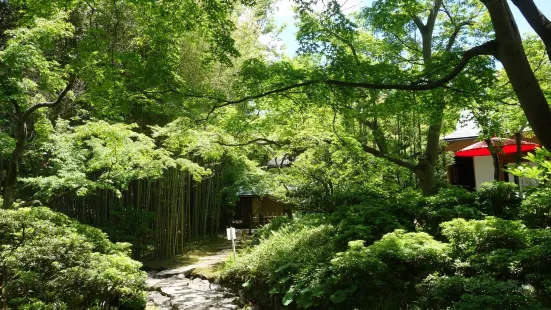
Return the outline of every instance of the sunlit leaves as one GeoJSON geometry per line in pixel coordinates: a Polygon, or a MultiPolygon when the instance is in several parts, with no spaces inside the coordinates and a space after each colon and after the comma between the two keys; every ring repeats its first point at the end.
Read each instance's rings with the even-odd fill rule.
{"type": "Polygon", "coordinates": [[[3,132],[0,132],[0,155],[5,157],[9,156],[14,149],[15,147],[15,140],[7,134],[3,132]]]}
{"type": "Polygon", "coordinates": [[[71,127],[67,121],[59,120],[54,133],[43,149],[52,156],[44,165],[52,170],[52,176],[28,178],[24,181],[39,187],[45,195],[49,196],[60,192],[73,191],[80,195],[84,195],[98,188],[108,188],[116,191],[132,180],[143,178],[153,178],[161,176],[164,168],[176,165],[167,151],[163,149],[157,148],[153,140],[145,135],[133,131],[136,125],[110,124],[103,121],[88,122],[81,126],[71,127]]]}
{"type": "Polygon", "coordinates": [[[366,20],[368,25],[381,30],[399,35],[405,35],[413,28],[413,18],[418,17],[423,19],[427,16],[430,9],[434,2],[430,0],[417,0],[413,1],[403,0],[397,0],[383,1],[379,0],[374,2],[372,6],[363,10],[362,15],[366,20]]]}
{"type": "Polygon", "coordinates": [[[67,13],[61,12],[51,19],[36,18],[29,27],[23,27],[8,31],[6,35],[10,37],[4,50],[0,51],[0,66],[3,76],[0,85],[0,97],[3,104],[12,100],[24,107],[42,101],[49,101],[50,97],[65,86],[64,77],[68,68],[60,65],[56,59],[50,55],[56,50],[55,45],[61,40],[73,37],[73,26],[67,22],[67,13]]]}
{"type": "Polygon", "coordinates": [[[507,170],[510,174],[524,178],[532,179],[541,181],[547,184],[551,181],[551,152],[546,149],[542,147],[537,149],[534,153],[528,153],[524,158],[530,162],[538,165],[521,164],[515,167],[507,170]]]}
{"type": "Polygon", "coordinates": [[[146,275],[140,270],[141,264],[129,258],[130,243],[113,243],[109,241],[106,234],[98,229],[81,224],[60,213],[53,212],[46,207],[39,208],[24,208],[16,210],[0,210],[0,269],[3,276],[0,302],[16,308],[56,309],[89,309],[101,304],[108,308],[116,301],[116,306],[131,309],[139,309],[145,306],[145,295],[142,291],[146,275]],[[22,296],[21,290],[28,292],[22,296]]]}

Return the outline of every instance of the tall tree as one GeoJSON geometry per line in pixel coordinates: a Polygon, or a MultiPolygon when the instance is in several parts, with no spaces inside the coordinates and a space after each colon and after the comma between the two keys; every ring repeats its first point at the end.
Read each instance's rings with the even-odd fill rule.
{"type": "MultiPolygon", "coordinates": [[[[287,84],[280,83],[263,89],[256,93],[237,100],[221,100],[222,104],[215,106],[214,109],[232,104],[237,104],[284,92],[296,92],[297,88],[312,87],[316,85],[323,85],[342,88],[425,91],[439,89],[430,96],[431,103],[430,107],[433,111],[427,138],[427,145],[424,156],[417,164],[411,164],[387,158],[396,164],[403,165],[415,171],[421,180],[426,194],[434,192],[434,183],[429,173],[434,170],[434,154],[438,147],[436,142],[441,130],[441,117],[446,103],[442,98],[443,90],[452,88],[459,94],[467,93],[458,85],[464,86],[456,79],[472,77],[480,72],[479,67],[468,63],[479,62],[479,56],[493,56],[502,63],[515,93],[530,125],[544,146],[551,147],[551,110],[538,81],[528,62],[517,26],[506,0],[483,0],[479,1],[455,0],[453,1],[375,1],[371,9],[366,10],[365,23],[393,36],[410,50],[404,54],[417,50],[422,56],[422,74],[415,75],[415,65],[402,67],[402,75],[410,78],[394,79],[380,79],[374,70],[361,67],[360,72],[345,65],[340,75],[327,75],[325,69],[318,70],[315,74],[298,79],[289,80],[287,84]],[[447,52],[464,50],[453,46],[458,42],[477,45],[460,53],[461,58],[452,69],[440,70],[440,66],[447,67],[452,58],[445,57],[447,52]],[[488,11],[494,33],[487,31],[492,28],[485,24],[477,30],[472,27],[474,23],[473,17],[478,16],[482,22],[486,20],[483,7],[488,11]],[[408,47],[412,40],[403,38],[404,29],[420,34],[420,46],[412,45],[408,47]],[[465,30],[471,34],[467,40],[459,38],[465,30]],[[440,12],[447,17],[444,23],[439,17],[440,12]],[[440,48],[439,53],[434,53],[434,48],[440,48]],[[445,38],[444,43],[435,40],[445,38]],[[437,54],[440,61],[434,59],[437,54]],[[403,32],[396,32],[400,27],[403,32]],[[417,28],[412,31],[412,26],[417,28]]],[[[310,46],[315,50],[324,49],[334,52],[339,50],[333,43],[338,40],[343,48],[349,48],[349,63],[353,63],[353,59],[362,53],[361,49],[354,46],[356,25],[350,22],[340,11],[340,4],[335,1],[330,1],[319,22],[320,26],[312,27],[312,22],[305,23],[310,27],[309,35],[302,35],[302,42],[312,42],[310,46]],[[337,27],[326,27],[329,24],[337,27]],[[332,41],[326,38],[333,37],[332,41]]],[[[302,22],[313,12],[312,2],[296,0],[302,22]]],[[[529,14],[527,9],[521,10],[534,26],[547,24],[542,14],[529,14]]],[[[480,97],[487,95],[482,86],[475,94],[480,97]]],[[[546,42],[545,32],[541,29],[537,33],[546,42]]],[[[371,152],[383,156],[379,149],[371,152]]],[[[533,12],[533,1],[527,1],[531,6],[533,12]]],[[[472,79],[473,84],[477,84],[477,79],[472,79]]],[[[397,55],[404,56],[403,50],[397,55]]]]}
{"type": "MultiPolygon", "coordinates": [[[[183,101],[192,97],[187,95],[187,90],[193,87],[193,78],[186,69],[195,66],[197,73],[201,68],[221,64],[230,65],[231,59],[239,54],[235,46],[232,34],[235,29],[233,13],[237,4],[223,1],[165,1],[161,2],[141,1],[31,1],[14,1],[9,4],[22,6],[15,21],[2,23],[3,34],[8,40],[1,39],[0,63],[2,75],[0,83],[0,105],[3,111],[10,111],[8,117],[13,120],[10,135],[17,141],[3,183],[3,207],[12,205],[20,160],[23,154],[33,119],[39,111],[49,108],[48,116],[52,120],[73,106],[85,111],[84,118],[95,117],[118,121],[122,120],[133,121],[145,112],[165,111],[156,119],[142,122],[142,131],[155,122],[167,123],[172,119],[166,116],[175,111],[189,111],[183,101]],[[193,44],[201,54],[196,57],[185,51],[194,48],[193,44]]],[[[2,14],[7,16],[11,13],[2,7],[2,14]]],[[[252,1],[240,1],[248,5],[252,1]]]]}
{"type": "Polygon", "coordinates": [[[66,15],[61,14],[52,20],[36,19],[31,28],[20,28],[9,32],[10,37],[5,48],[0,53],[0,66],[4,76],[1,83],[1,103],[4,107],[13,111],[14,117],[13,127],[16,144],[9,161],[6,175],[3,183],[3,207],[8,208],[12,204],[19,167],[19,162],[24,152],[27,139],[27,124],[36,112],[41,109],[54,107],[60,104],[72,89],[75,79],[71,74],[69,67],[60,65],[55,58],[49,57],[48,53],[57,52],[57,44],[60,40],[72,37],[73,27],[65,21],[66,15]],[[44,101],[50,98],[55,98],[51,101],[44,101]]]}
{"type": "MultiPolygon", "coordinates": [[[[333,0],[319,12],[308,3],[299,6],[298,10],[300,21],[298,38],[301,43],[301,54],[312,58],[302,58],[297,62],[304,62],[294,67],[284,61],[270,65],[251,61],[242,72],[251,75],[243,85],[251,96],[235,101],[225,101],[217,107],[248,102],[269,95],[285,94],[319,103],[324,102],[331,105],[341,113],[348,109],[356,110],[356,120],[367,126],[372,135],[376,148],[369,143],[362,144],[365,152],[384,158],[415,173],[425,194],[430,195],[436,192],[435,169],[441,148],[440,135],[445,118],[445,112],[452,97],[451,92],[445,89],[439,89],[420,96],[418,106],[412,103],[412,96],[403,95],[391,90],[428,90],[433,88],[427,80],[442,78],[446,79],[448,62],[453,61],[469,33],[479,33],[481,38],[489,35],[483,31],[485,25],[480,4],[466,9],[460,6],[444,7],[443,1],[419,1],[414,4],[410,1],[375,1],[372,7],[364,10],[356,17],[350,17],[343,13],[339,4],[333,0]],[[422,120],[424,132],[424,150],[414,160],[404,152],[396,154],[386,147],[385,136],[380,128],[384,117],[393,117],[410,109],[414,109],[422,120]],[[396,11],[402,12],[399,19],[391,18],[396,11]],[[446,17],[440,16],[440,11],[445,9],[448,13],[446,17]],[[305,87],[309,89],[301,92],[296,89],[305,87]],[[354,87],[358,90],[346,90],[354,87]],[[366,91],[361,88],[376,90],[366,91]],[[265,81],[259,85],[258,80],[265,81]]],[[[456,79],[455,88],[468,88],[477,79],[483,85],[493,78],[487,69],[492,66],[489,61],[479,60],[468,66],[474,74],[456,79]]],[[[465,67],[467,63],[463,58],[459,63],[465,67]]],[[[471,40],[481,40],[470,36],[471,40]]]]}
{"type": "MultiPolygon", "coordinates": [[[[482,0],[490,14],[495,34],[493,55],[502,63],[521,106],[532,128],[544,146],[551,148],[551,109],[543,92],[540,84],[531,68],[523,46],[521,37],[514,17],[506,0],[482,0]]],[[[523,1],[514,1],[546,45],[550,43],[549,36],[550,30],[545,31],[539,27],[545,22],[543,14],[534,14],[535,5],[531,0],[523,1]]]]}

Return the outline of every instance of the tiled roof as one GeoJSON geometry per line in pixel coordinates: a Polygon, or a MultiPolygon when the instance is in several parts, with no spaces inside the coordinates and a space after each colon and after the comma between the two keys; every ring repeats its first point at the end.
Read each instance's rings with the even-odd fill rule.
{"type": "Polygon", "coordinates": [[[450,134],[445,136],[444,140],[449,142],[452,141],[462,140],[476,138],[480,134],[480,129],[473,116],[471,112],[467,110],[461,112],[460,118],[456,126],[456,130],[450,134]]]}

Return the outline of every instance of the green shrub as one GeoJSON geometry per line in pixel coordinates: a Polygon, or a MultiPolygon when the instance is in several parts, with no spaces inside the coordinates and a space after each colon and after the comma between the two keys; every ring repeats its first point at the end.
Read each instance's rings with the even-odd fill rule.
{"type": "Polygon", "coordinates": [[[435,274],[426,278],[418,287],[421,296],[416,304],[419,309],[459,309],[463,310],[496,309],[508,310],[521,309],[545,309],[535,298],[533,289],[528,285],[524,285],[516,281],[500,281],[486,275],[469,278],[458,276],[440,276],[435,274]]]}
{"type": "Polygon", "coordinates": [[[443,233],[450,241],[450,246],[452,250],[451,257],[454,261],[454,274],[465,276],[491,275],[500,281],[516,281],[531,286],[533,294],[538,301],[547,307],[551,307],[551,272],[548,267],[551,263],[551,230],[536,230],[526,228],[521,221],[512,221],[489,217],[481,221],[457,219],[443,224],[443,233]]]}
{"type": "Polygon", "coordinates": [[[522,272],[523,279],[534,287],[539,300],[549,308],[551,308],[551,269],[548,267],[551,266],[551,230],[545,229],[547,230],[531,230],[530,233],[531,243],[529,247],[520,251],[515,255],[515,259],[518,263],[518,267],[522,272]]]}
{"type": "Polygon", "coordinates": [[[224,280],[244,283],[246,296],[264,307],[276,308],[273,303],[303,309],[311,308],[324,309],[398,309],[414,301],[416,297],[415,285],[427,275],[449,264],[447,245],[437,241],[425,233],[410,233],[400,230],[387,234],[380,240],[366,247],[363,240],[349,241],[349,250],[335,254],[329,246],[331,233],[337,230],[328,224],[317,227],[304,227],[291,233],[290,224],[265,239],[251,252],[241,257],[223,273],[224,280]]]}
{"type": "Polygon", "coordinates": [[[372,203],[379,204],[387,202],[390,198],[389,192],[385,191],[381,188],[375,188],[371,186],[365,188],[346,188],[346,190],[342,190],[334,193],[332,200],[332,204],[337,207],[341,206],[345,206],[365,204],[370,204],[372,203]]]}
{"type": "Polygon", "coordinates": [[[444,222],[449,221],[455,218],[474,219],[482,219],[484,216],[477,207],[476,200],[476,195],[461,187],[453,187],[449,188],[442,188],[436,195],[428,197],[419,197],[418,209],[416,218],[419,224],[424,231],[434,236],[440,236],[440,224],[444,222]]]}
{"type": "Polygon", "coordinates": [[[416,299],[415,285],[430,273],[443,268],[449,264],[448,254],[449,250],[447,245],[435,240],[429,235],[425,233],[407,233],[401,229],[385,235],[382,239],[367,247],[364,246],[362,241],[349,242],[349,250],[337,254],[331,262],[330,288],[325,289],[333,295],[325,297],[333,302],[332,306],[338,309],[396,309],[405,308],[416,299]],[[338,292],[340,298],[335,300],[334,295],[338,292]]]}
{"type": "Polygon", "coordinates": [[[448,245],[444,243],[437,241],[431,236],[425,233],[407,233],[402,230],[396,230],[395,232],[387,234],[380,240],[374,243],[369,249],[373,256],[386,263],[391,264],[397,262],[409,268],[409,272],[414,274],[435,268],[446,262],[448,253],[448,245]]]}
{"type": "Polygon", "coordinates": [[[521,221],[509,221],[494,217],[489,217],[484,220],[472,220],[456,219],[442,224],[442,234],[447,237],[453,249],[460,253],[464,256],[485,253],[489,253],[494,250],[503,249],[517,250],[527,247],[528,237],[527,231],[521,221]]]}
{"type": "Polygon", "coordinates": [[[268,308],[273,308],[272,303],[281,304],[289,304],[301,297],[301,284],[315,274],[320,266],[328,265],[334,251],[331,239],[337,230],[334,226],[320,223],[323,217],[312,215],[306,215],[296,218],[290,223],[273,232],[256,246],[238,257],[237,261],[230,264],[222,274],[222,281],[245,287],[244,292],[249,299],[268,308]]]}
{"type": "Polygon", "coordinates": [[[272,234],[272,232],[278,231],[278,230],[292,222],[292,220],[285,216],[280,216],[282,217],[277,217],[273,219],[267,224],[261,227],[256,233],[256,237],[254,241],[253,240],[253,244],[258,244],[261,239],[264,239],[268,237],[272,234]]]}
{"type": "Polygon", "coordinates": [[[367,244],[371,244],[382,237],[385,234],[398,229],[414,230],[412,215],[406,213],[395,205],[388,203],[384,200],[379,199],[371,202],[364,202],[363,204],[350,206],[339,206],[336,210],[329,218],[331,223],[339,228],[338,233],[335,238],[336,245],[339,250],[345,250],[349,241],[356,240],[364,240],[367,244]]]}
{"type": "Polygon", "coordinates": [[[528,247],[530,243],[530,235],[528,230],[524,226],[521,221],[510,221],[493,217],[489,217],[484,220],[473,220],[467,221],[463,219],[457,219],[442,224],[443,231],[443,235],[449,239],[452,252],[451,256],[455,259],[455,273],[461,275],[466,275],[470,276],[484,273],[493,274],[502,279],[518,279],[522,278],[520,265],[518,267],[518,259],[514,256],[519,251],[528,247]]]}
{"type": "Polygon", "coordinates": [[[524,221],[528,227],[537,228],[544,228],[551,227],[551,189],[547,188],[543,188],[535,191],[530,194],[522,203],[520,209],[519,215],[524,221]]]}
{"type": "Polygon", "coordinates": [[[393,198],[370,198],[351,206],[338,206],[330,216],[304,216],[292,221],[282,220],[265,227],[259,245],[251,249],[225,271],[226,280],[245,284],[246,296],[268,309],[287,306],[294,309],[551,309],[551,233],[549,229],[528,229],[522,221],[484,215],[479,208],[488,213],[498,213],[506,217],[520,213],[528,222],[530,212],[537,214],[530,223],[534,227],[548,227],[535,219],[545,218],[546,211],[534,212],[526,210],[546,210],[550,191],[540,191],[519,209],[517,197],[510,185],[488,184],[482,193],[475,194],[460,188],[445,188],[433,197],[424,197],[412,192],[404,192],[393,198]],[[410,232],[419,227],[423,232],[410,232]]]}
{"type": "Polygon", "coordinates": [[[481,188],[476,192],[479,203],[480,210],[488,215],[495,216],[506,219],[516,219],[518,215],[520,205],[522,200],[519,194],[517,185],[509,182],[488,182],[482,184],[481,188]]]}
{"type": "Polygon", "coordinates": [[[10,308],[49,309],[104,309],[108,308],[129,309],[142,309],[145,305],[145,297],[143,289],[146,274],[140,270],[141,264],[129,258],[130,245],[121,243],[112,244],[100,230],[80,224],[64,215],[52,211],[44,207],[39,208],[25,208],[17,210],[0,210],[0,286],[2,290],[0,297],[0,303],[10,308]]]}

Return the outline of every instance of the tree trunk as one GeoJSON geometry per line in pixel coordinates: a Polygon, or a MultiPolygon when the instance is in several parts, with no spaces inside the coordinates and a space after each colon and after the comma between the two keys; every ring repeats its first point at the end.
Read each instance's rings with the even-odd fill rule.
{"type": "Polygon", "coordinates": [[[500,181],[500,166],[498,153],[496,151],[496,147],[492,145],[491,139],[485,139],[484,141],[486,142],[489,150],[491,154],[493,160],[494,172],[494,181],[500,181]]]}
{"type": "MultiPolygon", "coordinates": [[[[443,115],[445,105],[441,91],[435,90],[431,95],[435,110],[432,112],[430,124],[427,135],[427,143],[423,158],[420,159],[415,172],[419,179],[423,196],[429,196],[437,193],[437,186],[436,182],[435,169],[440,149],[440,135],[442,127],[443,115]]],[[[434,27],[437,16],[443,1],[441,0],[435,0],[432,9],[429,14],[426,24],[422,27],[417,20],[419,30],[422,36],[423,58],[426,73],[430,75],[433,65],[432,44],[432,40],[434,32],[434,27]]]]}
{"type": "Polygon", "coordinates": [[[551,149],[551,110],[540,86],[530,66],[522,44],[522,40],[515,21],[507,2],[503,0],[480,0],[486,5],[491,17],[496,36],[497,46],[497,58],[502,63],[523,110],[528,120],[531,127],[545,148],[551,149]]]}
{"type": "Polygon", "coordinates": [[[417,170],[416,168],[415,173],[419,179],[419,183],[422,191],[423,196],[429,196],[437,194],[436,178],[434,174],[435,170],[435,166],[428,164],[421,164],[423,165],[418,165],[417,170]]]}
{"type": "MultiPolygon", "coordinates": [[[[517,147],[516,150],[515,162],[518,166],[520,163],[522,154],[521,141],[521,134],[522,133],[519,132],[515,133],[516,147],[517,147]]],[[[520,181],[519,176],[515,175],[514,178],[514,183],[520,186],[520,181]]]]}
{"type": "Polygon", "coordinates": [[[439,154],[441,150],[440,145],[440,138],[444,109],[445,104],[444,104],[438,91],[435,91],[432,95],[435,100],[433,100],[436,109],[431,116],[431,124],[429,127],[427,135],[427,145],[423,157],[419,159],[419,162],[416,166],[414,171],[419,179],[420,185],[424,196],[428,196],[436,194],[438,190],[436,181],[435,170],[439,154]]]}
{"type": "Polygon", "coordinates": [[[542,40],[546,48],[548,56],[551,61],[551,22],[537,7],[533,0],[511,0],[517,7],[523,15],[534,30],[542,40]]]}
{"type": "Polygon", "coordinates": [[[14,198],[15,188],[17,181],[19,165],[19,162],[23,154],[24,149],[26,140],[25,129],[25,123],[21,122],[18,127],[16,135],[16,145],[9,162],[6,176],[4,184],[3,201],[3,208],[6,209],[11,208],[14,198]]]}
{"type": "Polygon", "coordinates": [[[290,204],[284,204],[284,213],[288,216],[286,217],[290,220],[293,220],[293,218],[292,205],[290,204]]]}

